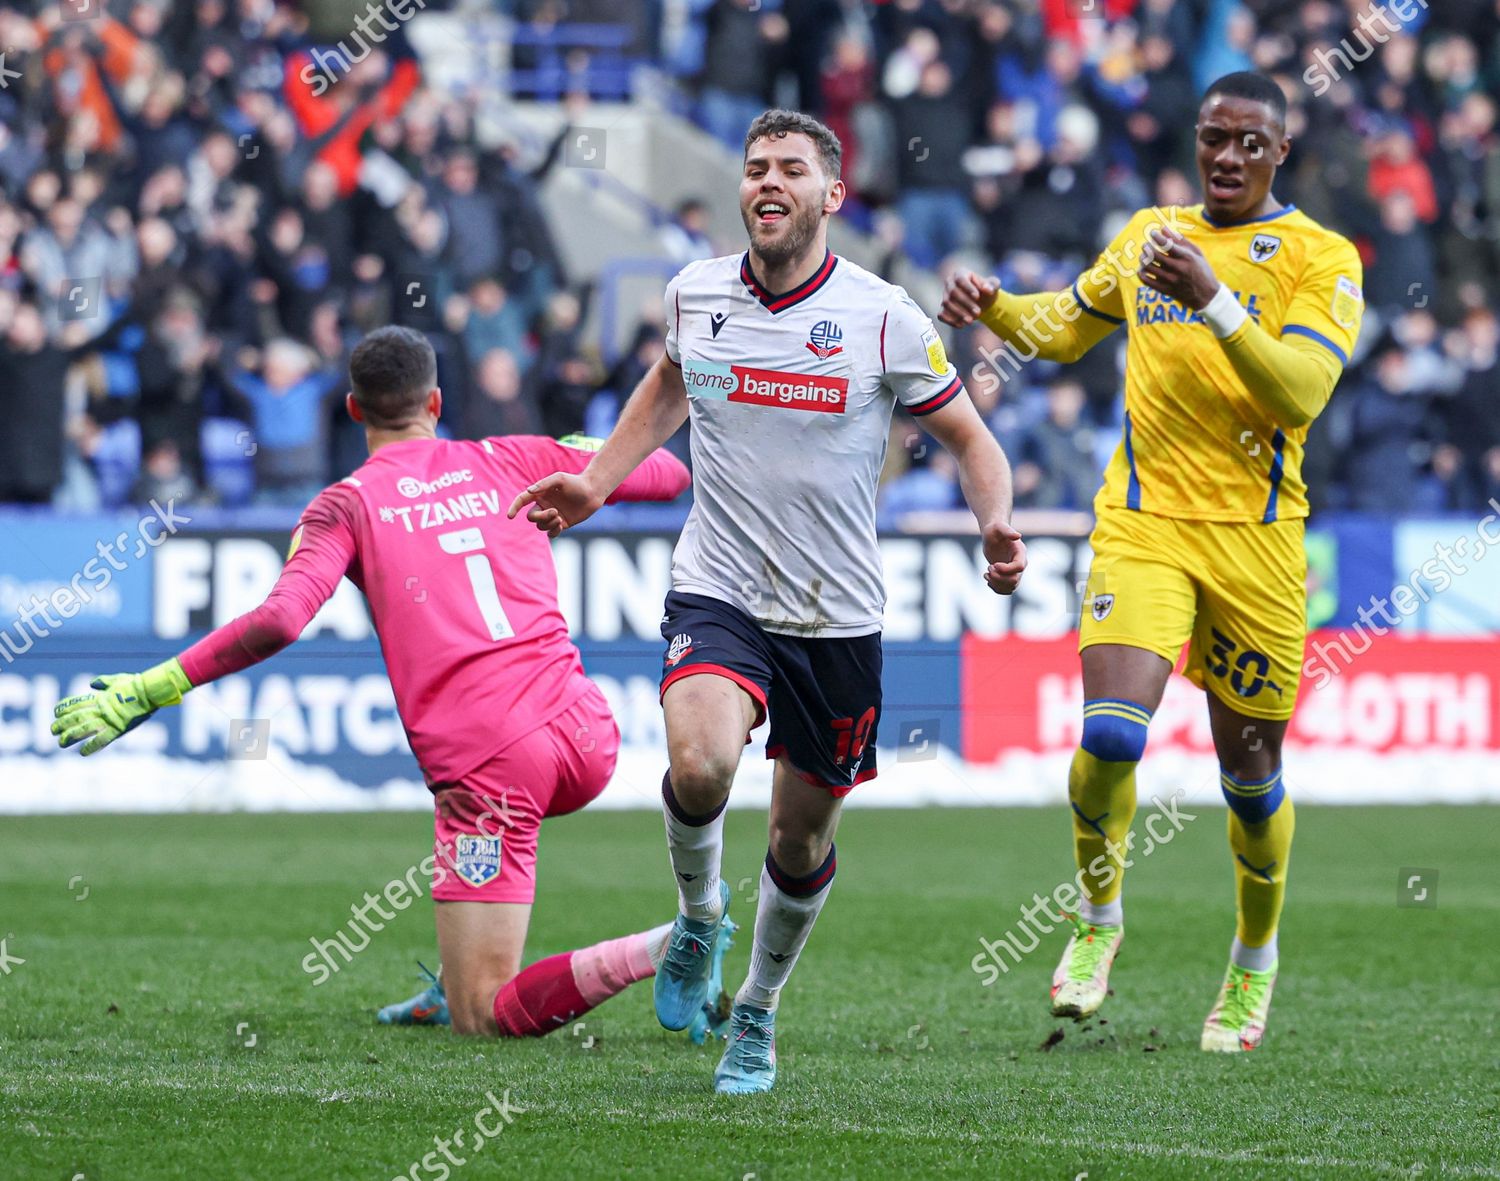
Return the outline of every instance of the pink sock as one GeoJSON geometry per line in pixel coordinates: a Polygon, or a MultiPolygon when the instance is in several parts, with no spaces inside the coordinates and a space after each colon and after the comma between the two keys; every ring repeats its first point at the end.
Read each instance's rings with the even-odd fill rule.
{"type": "Polygon", "coordinates": [[[494,1002],[494,1016],[501,1036],[542,1036],[580,1016],[599,1002],[586,1000],[575,983],[574,956],[580,954],[571,952],[548,957],[527,967],[497,992],[494,1002]]]}
{"type": "Polygon", "coordinates": [[[638,933],[603,942],[575,952],[572,960],[573,978],[579,992],[592,1008],[632,984],[653,976],[656,969],[650,951],[650,933],[638,933]]]}
{"type": "Polygon", "coordinates": [[[653,930],[613,939],[576,951],[550,957],[528,966],[498,992],[494,1002],[495,1017],[501,1036],[541,1036],[572,1021],[634,983],[654,975],[671,924],[653,930]]]}

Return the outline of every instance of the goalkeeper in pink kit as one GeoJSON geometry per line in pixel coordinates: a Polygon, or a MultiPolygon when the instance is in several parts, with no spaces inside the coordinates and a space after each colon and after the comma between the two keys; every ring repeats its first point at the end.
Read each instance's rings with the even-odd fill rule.
{"type": "MultiPolygon", "coordinates": [[[[416,999],[381,1012],[384,1021],[451,1025],[459,1034],[544,1035],[657,970],[671,924],[520,967],[534,894],[537,840],[541,819],[580,810],[601,793],[613,773],[620,737],[603,695],[585,675],[557,603],[556,576],[548,540],[525,520],[510,520],[506,511],[516,490],[557,469],[582,471],[594,449],[530,435],[450,442],[435,435],[441,407],[433,349],[419,332],[385,327],[369,334],[351,353],[348,413],[365,427],[371,458],[352,475],[322,491],[302,513],[284,570],[264,603],[145,673],[100,677],[91,692],[59,703],[52,731],[66,747],[80,742],[90,756],[193,688],[261,662],[291,644],[347,576],[367,598],[406,733],[436,803],[433,895],[443,978],[416,999]]],[[[660,449],[612,496],[612,500],[673,500],[688,487],[689,473],[678,460],[660,449]]]]}

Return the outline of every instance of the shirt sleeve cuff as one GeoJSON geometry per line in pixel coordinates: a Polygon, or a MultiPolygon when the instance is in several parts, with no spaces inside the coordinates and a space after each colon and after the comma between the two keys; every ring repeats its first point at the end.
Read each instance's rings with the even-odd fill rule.
{"type": "Polygon", "coordinates": [[[1227,285],[1221,283],[1220,288],[1208,305],[1203,310],[1203,316],[1218,339],[1226,339],[1240,329],[1249,318],[1249,314],[1244,308],[1227,285]]]}

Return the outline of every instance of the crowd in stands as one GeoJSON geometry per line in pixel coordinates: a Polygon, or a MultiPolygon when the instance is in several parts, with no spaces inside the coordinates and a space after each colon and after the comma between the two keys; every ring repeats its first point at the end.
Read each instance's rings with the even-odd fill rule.
{"type": "MultiPolygon", "coordinates": [[[[647,318],[621,355],[604,355],[587,329],[592,291],[566,273],[537,190],[562,148],[532,154],[479,133],[483,94],[436,85],[400,22],[356,62],[318,35],[316,4],[223,0],[20,0],[0,13],[0,308],[0,501],[86,509],[154,498],[296,506],[362,460],[362,435],[341,413],[347,351],[365,330],[394,321],[426,330],[438,353],[447,429],[460,436],[599,428],[660,351],[660,325],[647,318]]],[[[1306,467],[1315,510],[1474,511],[1500,492],[1500,128],[1500,0],[1089,0],[427,0],[423,13],[501,12],[512,20],[509,68],[493,85],[574,110],[636,91],[685,114],[737,152],[749,120],[768,105],[796,106],[823,117],[844,139],[849,221],[924,267],[976,266],[1017,290],[1066,286],[1136,207],[1197,202],[1192,146],[1197,96],[1213,77],[1244,67],[1273,71],[1289,94],[1294,145],[1276,195],[1353,238],[1365,259],[1369,318],[1353,365],[1309,439],[1306,467]]],[[[983,359],[999,342],[981,328],[958,335],[952,352],[981,410],[1015,462],[1018,505],[1086,509],[1119,433],[1122,335],[1066,371],[1039,362],[997,381],[983,359]]],[[[951,464],[909,421],[896,424],[883,502],[886,517],[962,504],[951,464]]],[[[678,263],[740,247],[711,237],[702,201],[687,201],[666,216],[660,251],[678,263]]]]}

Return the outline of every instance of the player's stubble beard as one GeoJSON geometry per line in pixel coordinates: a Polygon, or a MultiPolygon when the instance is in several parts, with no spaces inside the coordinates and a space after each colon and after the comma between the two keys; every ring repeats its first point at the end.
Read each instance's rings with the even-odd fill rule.
{"type": "Polygon", "coordinates": [[[801,257],[815,240],[823,215],[821,205],[814,207],[797,206],[785,219],[785,229],[780,237],[770,242],[758,241],[756,231],[760,224],[754,213],[754,205],[762,199],[758,196],[750,206],[742,207],[742,216],[754,254],[768,266],[779,268],[787,265],[801,257]]]}

